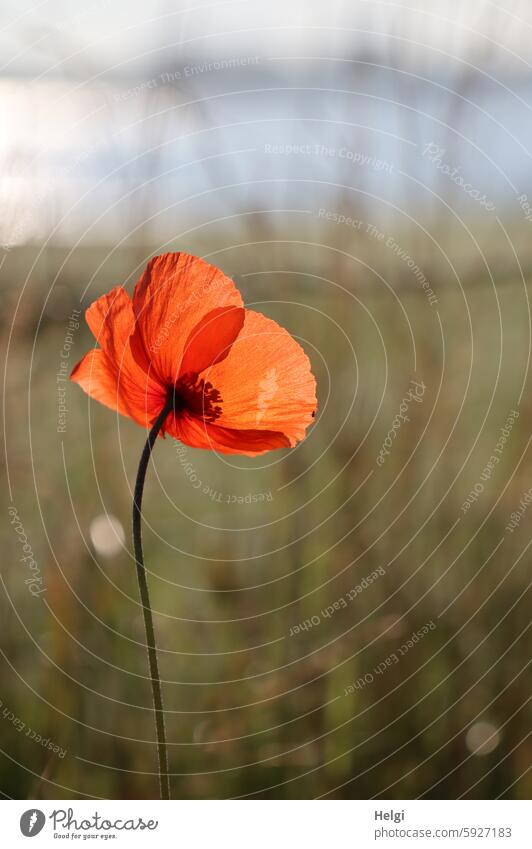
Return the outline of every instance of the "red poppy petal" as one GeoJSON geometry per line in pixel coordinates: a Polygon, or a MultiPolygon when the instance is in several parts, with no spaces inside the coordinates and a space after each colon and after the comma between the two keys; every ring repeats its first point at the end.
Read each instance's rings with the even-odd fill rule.
{"type": "Polygon", "coordinates": [[[74,368],[70,376],[71,380],[76,383],[91,397],[121,414],[129,417],[144,427],[149,427],[151,421],[161,408],[165,401],[164,395],[155,396],[142,391],[142,384],[133,387],[128,383],[127,388],[115,364],[102,349],[91,349],[74,368]]]}
{"type": "Polygon", "coordinates": [[[274,449],[291,447],[289,441],[284,433],[265,430],[237,430],[206,423],[185,413],[176,418],[172,416],[168,419],[164,429],[171,435],[190,447],[214,450],[226,454],[239,454],[251,456],[255,456],[274,449]]]}
{"type": "Polygon", "coordinates": [[[74,368],[70,376],[71,381],[79,384],[84,391],[91,397],[105,405],[123,414],[128,414],[122,401],[117,392],[117,386],[116,371],[101,350],[91,349],[74,368]]]}
{"type": "Polygon", "coordinates": [[[122,286],[118,286],[95,301],[86,312],[86,320],[102,350],[103,358],[91,358],[90,365],[93,370],[91,374],[87,374],[86,367],[79,372],[74,369],[71,378],[76,381],[76,376],[81,376],[84,381],[83,388],[94,398],[99,393],[108,399],[101,401],[145,426],[154,412],[165,403],[166,392],[163,386],[147,374],[149,364],[139,362],[133,355],[130,344],[130,340],[135,324],[132,301],[122,286]],[[109,394],[109,379],[111,375],[115,381],[109,394]],[[98,390],[96,385],[98,380],[102,380],[102,387],[98,390]]]}
{"type": "Polygon", "coordinates": [[[244,326],[230,349],[226,358],[205,370],[201,376],[214,385],[221,395],[221,414],[215,423],[216,427],[245,430],[265,430],[285,433],[292,446],[304,437],[306,428],[312,422],[316,407],[316,382],[312,374],[309,360],[301,347],[289,333],[275,322],[254,311],[246,310],[244,326]]]}
{"type": "Polygon", "coordinates": [[[108,293],[103,295],[90,305],[85,314],[87,322],[98,343],[111,359],[120,361],[129,338],[134,329],[135,320],[131,298],[122,286],[117,286],[108,293]]]}
{"type": "Polygon", "coordinates": [[[199,373],[209,366],[219,362],[227,356],[231,345],[242,328],[246,311],[242,308],[230,306],[216,309],[207,313],[195,327],[185,345],[183,357],[180,368],[180,374],[199,373]]]}
{"type": "Polygon", "coordinates": [[[230,306],[243,307],[242,299],[232,280],[217,268],[196,257],[183,253],[170,253],[154,257],[148,264],[136,285],[133,297],[133,308],[136,320],[136,327],[131,339],[131,347],[139,362],[150,362],[159,380],[167,386],[175,384],[181,372],[180,368],[186,345],[193,331],[206,314],[217,308],[230,306]]]}
{"type": "Polygon", "coordinates": [[[135,318],[131,299],[122,286],[118,286],[95,301],[86,312],[86,320],[99,345],[120,374],[124,389],[130,388],[135,392],[140,386],[149,394],[158,395],[163,388],[156,380],[148,361],[139,359],[133,355],[130,344],[131,335],[135,327],[135,318]]]}

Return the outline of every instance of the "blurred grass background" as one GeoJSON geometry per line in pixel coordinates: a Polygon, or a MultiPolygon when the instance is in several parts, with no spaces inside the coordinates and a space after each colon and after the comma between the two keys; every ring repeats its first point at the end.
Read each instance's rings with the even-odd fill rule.
{"type": "Polygon", "coordinates": [[[82,318],[73,329],[68,319],[119,282],[131,288],[151,255],[180,249],[205,257],[235,279],[247,305],[274,318],[302,341],[318,381],[319,413],[307,439],[296,449],[251,460],[186,449],[159,439],[145,489],[144,546],[160,653],[174,798],[530,798],[530,512],[520,503],[530,487],[530,350],[531,228],[520,194],[532,195],[529,146],[532,96],[525,6],[510,14],[487,3],[456,7],[450,0],[435,12],[362,3],[340,4],[332,27],[329,8],[309,2],[304,19],[272,1],[256,21],[257,3],[191,11],[119,3],[83,12],[31,12],[40,39],[10,8],[3,38],[7,66],[0,75],[0,200],[0,330],[4,359],[4,502],[0,651],[0,792],[12,798],[144,798],[158,795],[150,688],[130,538],[131,491],[146,434],[67,384],[64,430],[58,430],[58,370],[64,361],[70,370],[94,342],[82,318]],[[423,153],[430,143],[441,147],[443,162],[495,202],[493,214],[473,200],[423,153]],[[34,598],[9,507],[15,508],[46,589],[34,598]],[[414,379],[425,386],[421,403],[411,402],[383,465],[375,462],[414,379]],[[412,266],[419,268],[436,296],[432,304],[412,266]],[[337,223],[340,215],[359,220],[360,226],[337,223]],[[210,69],[203,64],[224,59],[229,66],[210,69]],[[507,528],[517,510],[523,515],[512,531],[507,528]],[[495,454],[504,426],[507,439],[495,454]]]}
{"type": "MultiPolygon", "coordinates": [[[[292,275],[280,246],[229,253],[245,298],[303,339],[319,381],[320,413],[309,437],[296,451],[254,459],[218,457],[188,448],[183,458],[172,439],[158,442],[145,493],[145,548],[161,656],[175,797],[192,798],[255,794],[304,799],[327,793],[337,797],[490,796],[525,797],[530,791],[525,766],[529,758],[526,655],[529,644],[528,516],[511,535],[504,529],[529,484],[528,453],[530,410],[528,383],[500,463],[467,515],[460,508],[477,481],[523,388],[528,354],[527,282],[507,281],[494,292],[474,279],[463,281],[464,291],[438,290],[438,318],[423,292],[411,286],[395,292],[372,287],[353,261],[347,272],[360,282],[355,296],[315,279],[311,252],[301,252],[292,275]],[[422,403],[411,405],[384,466],[374,461],[413,378],[427,385],[422,403]],[[345,688],[374,669],[429,620],[438,626],[374,682],[344,696],[345,688]],[[386,573],[319,624],[290,636],[290,631],[342,597],[380,566],[386,573]],[[469,728],[486,721],[498,735],[493,752],[475,757],[466,739],[469,728]]],[[[129,537],[131,490],[144,437],[140,428],[91,402],[74,385],[67,387],[67,433],[57,433],[56,366],[65,336],[65,321],[91,274],[90,264],[73,279],[63,270],[56,283],[61,302],[41,313],[42,291],[26,295],[11,341],[8,370],[7,453],[14,501],[44,576],[46,591],[38,600],[29,594],[13,528],[3,522],[4,567],[2,701],[25,723],[69,752],[65,758],[50,754],[4,719],[1,783],[8,796],[55,797],[76,793],[108,797],[148,796],[155,793],[153,735],[143,636],[129,537]],[[91,521],[108,512],[127,530],[124,550],[100,540],[100,552],[91,541],[91,521]]],[[[84,324],[74,334],[73,363],[93,342],[84,324]]],[[[104,291],[117,281],[117,273],[104,265],[97,284],[104,291]]],[[[342,282],[347,271],[333,262],[322,278],[342,282]]],[[[7,258],[21,268],[31,260],[19,251],[7,258]]],[[[60,260],[48,258],[51,277],[60,260]]]]}

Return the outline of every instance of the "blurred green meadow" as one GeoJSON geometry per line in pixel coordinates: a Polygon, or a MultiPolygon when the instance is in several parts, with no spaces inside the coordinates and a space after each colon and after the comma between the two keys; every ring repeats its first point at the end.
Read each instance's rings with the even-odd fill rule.
{"type": "MultiPolygon", "coordinates": [[[[433,304],[405,261],[371,237],[323,220],[310,240],[304,223],[283,235],[254,220],[231,240],[223,230],[166,247],[203,255],[235,278],[247,305],[276,319],[302,342],[318,380],[319,412],[306,440],[296,448],[253,459],[221,456],[180,446],[169,438],[157,442],[144,496],[144,545],[159,648],[174,798],[459,798],[530,798],[529,552],[531,511],[509,525],[530,487],[530,277],[527,270],[497,268],[494,279],[481,263],[461,261],[458,278],[429,245],[409,245],[438,299],[433,304]]],[[[94,342],[83,320],[69,329],[69,318],[118,282],[131,286],[157,245],[124,246],[118,250],[15,247],[5,253],[0,273],[6,384],[4,470],[8,484],[2,533],[0,787],[5,795],[18,798],[147,798],[158,794],[150,687],[130,537],[131,493],[145,434],[138,426],[89,400],[78,387],[58,382],[62,360],[71,367],[94,342]],[[36,562],[22,561],[22,532],[36,562]]],[[[408,246],[407,231],[395,239],[408,246]]]]}

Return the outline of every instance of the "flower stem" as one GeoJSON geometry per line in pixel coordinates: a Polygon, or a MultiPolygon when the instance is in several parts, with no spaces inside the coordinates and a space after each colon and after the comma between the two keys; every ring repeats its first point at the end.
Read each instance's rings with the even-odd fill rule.
{"type": "Polygon", "coordinates": [[[161,799],[170,799],[170,791],[163,705],[152,612],[143,555],[141,533],[141,508],[143,491],[147,468],[155,441],[162,426],[169,413],[173,410],[174,398],[170,396],[164,408],[151,428],[141,456],[135,485],[133,505],[133,536],[137,575],[140,595],[143,610],[154,710],[158,752],[160,793],[161,799]]]}

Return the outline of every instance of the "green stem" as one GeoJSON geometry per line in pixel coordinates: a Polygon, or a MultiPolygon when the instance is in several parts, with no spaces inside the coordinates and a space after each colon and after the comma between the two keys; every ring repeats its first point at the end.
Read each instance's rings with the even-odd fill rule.
{"type": "Polygon", "coordinates": [[[141,456],[135,485],[133,505],[133,536],[137,575],[144,620],[153,700],[158,752],[160,792],[161,799],[170,799],[170,791],[163,705],[152,612],[143,555],[141,532],[141,508],[143,491],[146,474],[154,443],[164,422],[174,406],[174,398],[170,396],[164,408],[151,428],[141,456]]]}

